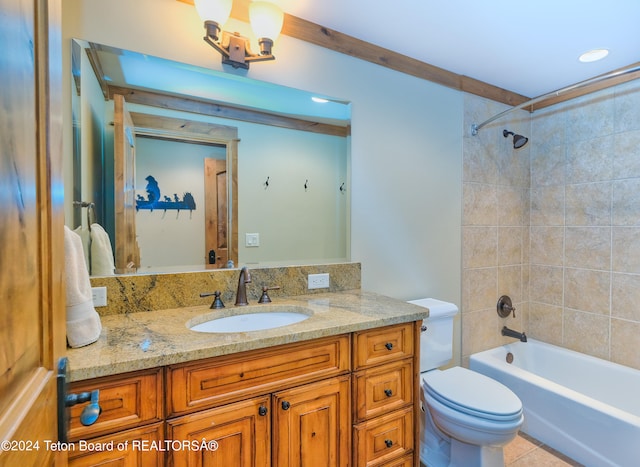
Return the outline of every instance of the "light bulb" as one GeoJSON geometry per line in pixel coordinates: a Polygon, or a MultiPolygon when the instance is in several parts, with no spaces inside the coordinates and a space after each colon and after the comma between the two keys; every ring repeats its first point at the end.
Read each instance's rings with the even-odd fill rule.
{"type": "Polygon", "coordinates": [[[230,15],[232,6],[232,0],[194,0],[195,6],[200,17],[203,22],[210,21],[216,22],[221,27],[226,23],[230,15]]]}
{"type": "Polygon", "coordinates": [[[267,38],[273,41],[279,36],[282,28],[284,15],[282,10],[276,5],[272,3],[263,1],[257,1],[251,3],[249,7],[249,13],[251,25],[256,37],[261,38],[267,38]]]}

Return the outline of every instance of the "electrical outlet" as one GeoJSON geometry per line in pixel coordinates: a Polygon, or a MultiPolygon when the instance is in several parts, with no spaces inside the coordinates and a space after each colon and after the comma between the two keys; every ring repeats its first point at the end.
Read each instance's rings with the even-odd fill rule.
{"type": "Polygon", "coordinates": [[[308,274],[308,289],[329,288],[330,284],[330,278],[329,273],[323,273],[319,274],[308,274]]]}
{"type": "Polygon", "coordinates": [[[92,295],[93,303],[94,307],[102,307],[107,306],[107,287],[92,287],[92,295]]]}

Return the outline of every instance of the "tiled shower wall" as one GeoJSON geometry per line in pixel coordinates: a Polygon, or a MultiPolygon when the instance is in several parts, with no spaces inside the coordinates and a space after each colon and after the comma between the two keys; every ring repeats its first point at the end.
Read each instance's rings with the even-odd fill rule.
{"type": "MultiPolygon", "coordinates": [[[[535,112],[531,117],[520,111],[482,129],[478,136],[465,135],[464,162],[462,354],[464,364],[471,353],[493,347],[506,340],[499,335],[499,329],[505,324],[540,340],[640,369],[640,81],[636,80],[535,112]],[[500,319],[495,312],[495,303],[501,294],[509,294],[516,303],[516,319],[500,319]],[[530,136],[529,145],[515,151],[502,136],[503,127],[530,136]],[[504,174],[512,172],[529,172],[519,180],[504,174]],[[519,236],[516,223],[518,215],[524,216],[519,236]],[[515,245],[521,242],[519,261],[515,245]]],[[[465,113],[468,121],[482,121],[500,111],[501,105],[472,96],[466,96],[465,113]]]]}

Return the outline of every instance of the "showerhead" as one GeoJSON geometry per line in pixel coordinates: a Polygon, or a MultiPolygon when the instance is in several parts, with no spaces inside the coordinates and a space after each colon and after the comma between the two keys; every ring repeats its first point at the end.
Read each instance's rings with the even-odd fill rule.
{"type": "Polygon", "coordinates": [[[509,135],[513,135],[513,145],[514,149],[518,149],[522,147],[527,144],[528,140],[528,138],[505,129],[504,131],[503,129],[503,135],[506,139],[509,135]]]}

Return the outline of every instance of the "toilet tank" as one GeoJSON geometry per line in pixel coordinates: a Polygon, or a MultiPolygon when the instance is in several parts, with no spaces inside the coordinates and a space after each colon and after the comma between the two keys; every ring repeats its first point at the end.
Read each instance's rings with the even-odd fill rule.
{"type": "Polygon", "coordinates": [[[428,371],[439,367],[449,363],[453,356],[453,320],[459,309],[455,304],[431,298],[424,298],[407,302],[425,307],[429,309],[429,316],[423,323],[426,327],[426,331],[421,332],[420,345],[420,373],[428,371]]]}

